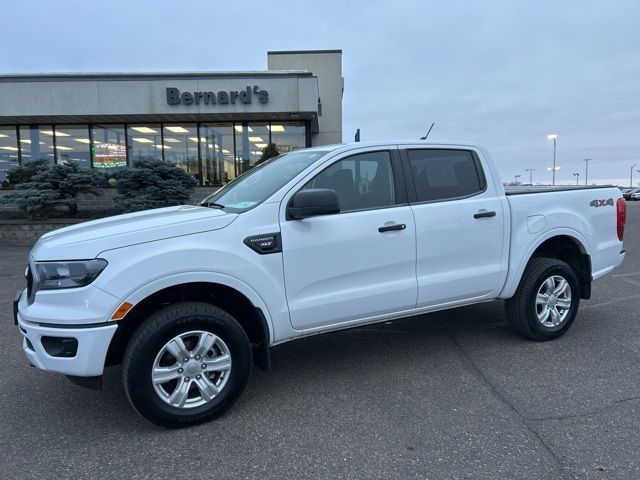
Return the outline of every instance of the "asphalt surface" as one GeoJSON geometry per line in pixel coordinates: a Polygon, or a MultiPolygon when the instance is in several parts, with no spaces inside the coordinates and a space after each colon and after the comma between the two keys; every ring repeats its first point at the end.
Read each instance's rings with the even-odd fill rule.
{"type": "Polygon", "coordinates": [[[512,334],[507,326],[501,301],[305,339],[273,348],[273,371],[254,370],[245,393],[233,409],[218,421],[185,430],[163,430],[147,423],[131,409],[121,387],[119,366],[107,369],[104,392],[94,392],[71,384],[64,377],[30,368],[23,357],[18,331],[12,324],[10,299],[22,280],[27,248],[0,246],[0,478],[104,478],[265,479],[269,478],[438,479],[640,479],[640,386],[638,370],[640,343],[640,201],[629,205],[625,240],[626,262],[614,273],[594,283],[592,300],[583,303],[575,324],[563,338],[547,343],[530,342],[512,334]]]}

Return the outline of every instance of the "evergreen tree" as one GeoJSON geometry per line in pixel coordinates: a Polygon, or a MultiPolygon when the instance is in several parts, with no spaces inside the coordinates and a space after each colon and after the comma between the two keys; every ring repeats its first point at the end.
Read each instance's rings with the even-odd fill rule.
{"type": "Polygon", "coordinates": [[[189,203],[190,196],[197,184],[196,180],[188,173],[169,162],[149,158],[135,161],[132,167],[122,170],[116,174],[117,181],[115,188],[120,196],[114,199],[114,204],[120,211],[129,212],[184,204],[189,203]]]}
{"type": "MultiPolygon", "coordinates": [[[[75,161],[51,166],[33,165],[26,164],[23,168],[32,167],[35,171],[28,180],[20,183],[15,183],[15,190],[5,195],[0,199],[1,203],[12,203],[25,213],[28,218],[47,218],[54,212],[57,206],[66,206],[71,215],[77,214],[77,195],[82,194],[102,195],[98,186],[99,178],[98,174],[91,170],[82,168],[75,161]]],[[[22,171],[21,179],[26,178],[30,173],[22,171]]]]}
{"type": "Polygon", "coordinates": [[[270,143],[265,147],[263,148],[261,157],[260,158],[256,163],[256,165],[261,163],[269,159],[277,156],[281,154],[274,143],[270,143]]]}

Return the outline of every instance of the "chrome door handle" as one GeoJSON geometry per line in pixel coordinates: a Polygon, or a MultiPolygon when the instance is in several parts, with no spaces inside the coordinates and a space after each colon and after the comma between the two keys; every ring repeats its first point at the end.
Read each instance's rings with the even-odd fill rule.
{"type": "Polygon", "coordinates": [[[378,228],[378,232],[382,233],[390,231],[401,230],[407,229],[405,224],[395,224],[393,225],[383,226],[378,228]]]}

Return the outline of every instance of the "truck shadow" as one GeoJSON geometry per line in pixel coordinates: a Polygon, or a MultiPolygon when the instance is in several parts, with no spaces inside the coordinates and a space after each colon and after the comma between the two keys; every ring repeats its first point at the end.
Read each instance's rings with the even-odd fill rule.
{"type": "Polygon", "coordinates": [[[425,356],[429,358],[429,353],[450,342],[451,336],[463,335],[479,335],[495,337],[512,337],[519,341],[508,329],[501,302],[494,302],[416,316],[309,337],[290,342],[272,348],[272,362],[274,369],[281,370],[307,368],[314,371],[320,364],[326,368],[347,369],[354,367],[360,368],[370,365],[374,368],[378,362],[401,361],[407,357],[425,356]]]}

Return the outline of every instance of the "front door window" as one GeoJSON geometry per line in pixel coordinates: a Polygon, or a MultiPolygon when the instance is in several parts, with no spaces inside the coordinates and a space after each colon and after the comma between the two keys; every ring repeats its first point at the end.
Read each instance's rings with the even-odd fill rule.
{"type": "Polygon", "coordinates": [[[324,188],[334,190],[337,194],[342,212],[379,208],[395,205],[395,193],[390,154],[387,150],[380,152],[370,152],[352,156],[334,163],[319,174],[302,188],[324,188]]]}

